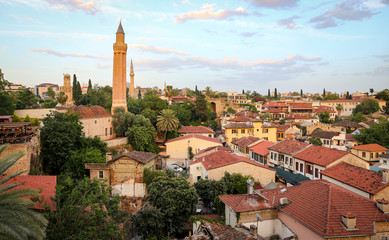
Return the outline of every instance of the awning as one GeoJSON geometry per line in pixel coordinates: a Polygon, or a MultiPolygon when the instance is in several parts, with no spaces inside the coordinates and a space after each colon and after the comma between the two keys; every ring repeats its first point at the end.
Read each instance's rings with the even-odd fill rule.
{"type": "Polygon", "coordinates": [[[280,168],[271,166],[269,167],[276,170],[276,175],[288,183],[292,184],[293,185],[299,185],[299,182],[303,181],[310,180],[308,177],[304,176],[301,174],[295,174],[280,168]]]}

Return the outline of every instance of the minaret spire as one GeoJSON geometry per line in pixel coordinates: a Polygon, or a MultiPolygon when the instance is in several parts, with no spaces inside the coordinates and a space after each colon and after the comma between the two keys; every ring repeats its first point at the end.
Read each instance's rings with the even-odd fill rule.
{"type": "Polygon", "coordinates": [[[116,34],[125,34],[121,23],[121,18],[120,21],[116,34]]]}
{"type": "Polygon", "coordinates": [[[129,88],[130,93],[130,97],[134,99],[136,98],[135,94],[134,81],[134,71],[132,58],[131,57],[130,73],[130,90],[129,88]]]}

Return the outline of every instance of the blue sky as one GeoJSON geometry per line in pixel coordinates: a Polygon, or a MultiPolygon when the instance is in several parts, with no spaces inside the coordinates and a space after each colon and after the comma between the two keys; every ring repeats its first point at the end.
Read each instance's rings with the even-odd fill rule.
{"type": "Polygon", "coordinates": [[[198,1],[192,0],[162,1],[152,0],[0,0],[0,67],[8,80],[14,83],[20,83],[30,87],[43,82],[63,84],[63,73],[76,74],[80,83],[87,83],[88,79],[99,85],[112,85],[112,49],[119,20],[122,20],[128,46],[127,60],[133,59],[135,71],[135,84],[144,87],[163,86],[164,82],[178,88],[186,87],[203,89],[207,86],[219,91],[233,91],[252,90],[266,94],[268,89],[277,88],[279,92],[299,91],[310,92],[322,92],[323,88],[333,92],[380,90],[389,87],[389,0],[339,0],[333,1],[287,0],[198,1]]]}

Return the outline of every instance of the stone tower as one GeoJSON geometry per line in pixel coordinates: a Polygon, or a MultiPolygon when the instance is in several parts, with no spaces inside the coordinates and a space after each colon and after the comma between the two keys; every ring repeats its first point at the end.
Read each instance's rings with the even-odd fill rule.
{"type": "Polygon", "coordinates": [[[134,81],[134,74],[135,76],[134,72],[132,59],[131,58],[130,74],[130,90],[129,88],[130,93],[130,97],[134,99],[136,98],[135,94],[134,81]]]}
{"type": "Polygon", "coordinates": [[[113,113],[114,108],[119,107],[123,107],[127,112],[126,88],[126,61],[127,45],[125,42],[125,34],[122,27],[121,22],[120,23],[116,33],[116,41],[113,45],[114,54],[113,61],[113,78],[112,101],[112,107],[111,112],[113,113]]]}
{"type": "Polygon", "coordinates": [[[68,97],[66,102],[65,105],[68,106],[73,104],[73,102],[72,93],[73,93],[71,84],[70,75],[71,74],[64,74],[64,87],[63,85],[60,89],[60,92],[64,92],[67,97],[68,97]]]}

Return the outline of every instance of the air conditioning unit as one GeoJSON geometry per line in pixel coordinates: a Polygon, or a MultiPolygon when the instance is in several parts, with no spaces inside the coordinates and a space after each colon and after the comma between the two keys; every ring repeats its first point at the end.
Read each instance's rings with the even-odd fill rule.
{"type": "Polygon", "coordinates": [[[286,198],[280,198],[280,203],[281,205],[285,205],[288,204],[288,199],[286,198]]]}

